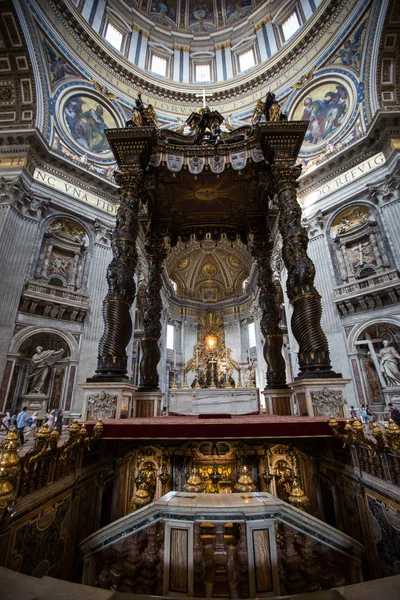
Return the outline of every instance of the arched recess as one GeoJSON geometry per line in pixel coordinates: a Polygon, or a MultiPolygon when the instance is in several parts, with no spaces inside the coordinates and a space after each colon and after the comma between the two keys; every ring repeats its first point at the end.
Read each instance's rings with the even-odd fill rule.
{"type": "Polygon", "coordinates": [[[377,214],[375,205],[367,201],[359,200],[337,210],[333,212],[327,223],[327,237],[338,285],[370,277],[388,270],[393,262],[390,250],[383,227],[377,214]]]}
{"type": "Polygon", "coordinates": [[[86,225],[78,218],[60,213],[49,216],[44,222],[41,228],[41,244],[35,267],[34,278],[54,285],[80,291],[85,289],[88,277],[88,260],[93,241],[92,236],[86,225]]]}
{"type": "Polygon", "coordinates": [[[44,328],[29,326],[16,333],[12,341],[7,363],[7,375],[4,379],[2,389],[2,400],[3,410],[15,412],[24,404],[36,399],[52,409],[62,408],[70,410],[74,388],[79,354],[78,342],[71,333],[54,329],[50,327],[44,328]],[[32,380],[31,376],[33,371],[32,358],[38,351],[39,346],[44,352],[48,351],[48,369],[44,372],[40,392],[30,390],[32,380]]]}
{"type": "Polygon", "coordinates": [[[383,317],[373,319],[356,325],[351,331],[348,338],[349,353],[360,404],[371,404],[376,406],[376,412],[384,412],[384,406],[391,402],[400,402],[400,317],[383,317]]]}

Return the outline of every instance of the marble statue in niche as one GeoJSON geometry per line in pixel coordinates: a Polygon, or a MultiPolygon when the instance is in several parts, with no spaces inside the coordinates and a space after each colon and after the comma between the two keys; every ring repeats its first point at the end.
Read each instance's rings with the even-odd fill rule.
{"type": "Polygon", "coordinates": [[[377,352],[377,357],[379,361],[381,371],[388,387],[400,386],[400,356],[396,349],[389,343],[389,340],[383,340],[383,346],[379,352],[377,352]]]}
{"type": "Polygon", "coordinates": [[[335,254],[342,282],[349,282],[358,279],[365,278],[380,272],[389,267],[388,261],[379,229],[369,207],[358,205],[343,210],[335,218],[331,225],[330,234],[334,244],[335,254]]]}
{"type": "Polygon", "coordinates": [[[33,393],[41,394],[43,392],[43,388],[52,366],[64,355],[64,349],[56,350],[44,350],[41,346],[37,346],[34,354],[31,359],[30,373],[28,376],[28,393],[32,394],[33,393]]]}

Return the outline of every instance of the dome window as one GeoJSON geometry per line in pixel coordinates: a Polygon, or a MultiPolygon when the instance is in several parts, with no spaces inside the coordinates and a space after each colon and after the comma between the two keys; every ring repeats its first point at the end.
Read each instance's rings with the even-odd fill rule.
{"type": "Polygon", "coordinates": [[[255,328],[255,324],[254,322],[250,322],[249,324],[248,322],[248,332],[249,344],[249,348],[252,348],[256,346],[256,339],[255,328]]]}
{"type": "Polygon", "coordinates": [[[151,66],[150,70],[154,73],[161,76],[165,77],[167,74],[167,59],[155,54],[152,54],[151,61],[151,66]]]}
{"type": "Polygon", "coordinates": [[[170,324],[167,324],[167,328],[166,345],[167,349],[169,349],[173,350],[174,348],[174,326],[170,324]]]}
{"type": "Polygon", "coordinates": [[[121,51],[122,44],[123,38],[123,33],[118,29],[109,21],[106,28],[104,37],[106,41],[119,51],[121,51]]]}
{"type": "Polygon", "coordinates": [[[256,64],[254,52],[253,48],[250,49],[238,55],[240,72],[242,72],[251,68],[256,64]]]}
{"type": "Polygon", "coordinates": [[[281,24],[283,37],[285,41],[289,40],[292,36],[301,26],[300,20],[296,11],[295,11],[281,24]]]}
{"type": "Polygon", "coordinates": [[[211,81],[211,65],[208,63],[204,64],[196,64],[195,67],[195,81],[198,82],[206,82],[211,81]]]}

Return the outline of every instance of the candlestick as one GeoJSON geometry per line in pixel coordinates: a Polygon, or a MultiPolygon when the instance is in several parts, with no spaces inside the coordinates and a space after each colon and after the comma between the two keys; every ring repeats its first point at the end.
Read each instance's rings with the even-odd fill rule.
{"type": "Polygon", "coordinates": [[[198,370],[198,348],[196,348],[196,367],[198,370]]]}
{"type": "Polygon", "coordinates": [[[176,350],[172,351],[174,352],[174,369],[176,369],[176,350]]]}

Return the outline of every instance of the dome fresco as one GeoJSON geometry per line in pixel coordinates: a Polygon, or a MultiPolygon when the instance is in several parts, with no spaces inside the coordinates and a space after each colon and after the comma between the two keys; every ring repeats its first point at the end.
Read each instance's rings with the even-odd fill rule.
{"type": "Polygon", "coordinates": [[[205,0],[201,2],[194,0],[146,0],[137,3],[141,10],[145,11],[153,21],[170,28],[178,27],[193,32],[209,32],[227,25],[231,25],[250,15],[257,4],[260,6],[261,2],[256,0],[205,0]]]}
{"type": "MultiPolygon", "coordinates": [[[[286,2],[208,0],[202,3],[186,0],[110,0],[106,3],[92,3],[93,11],[83,10],[82,3],[63,0],[63,13],[58,12],[43,0],[26,0],[31,26],[37,30],[37,46],[44,78],[44,107],[42,121],[38,126],[52,150],[74,164],[112,181],[115,164],[106,142],[105,129],[121,126],[130,119],[137,94],[141,91],[143,103],[152,105],[157,115],[159,128],[183,132],[189,115],[201,108],[205,89],[206,103],[224,117],[223,131],[251,124],[255,104],[271,90],[289,119],[311,121],[299,157],[304,172],[311,170],[365,135],[373,113],[365,94],[371,71],[370,48],[374,38],[376,9],[357,0],[351,0],[344,5],[338,0],[301,0],[286,2]],[[294,15],[297,24],[287,33],[285,27],[294,15]],[[250,57],[252,66],[244,69],[243,57],[250,57]],[[109,38],[108,29],[117,37],[109,38]]],[[[197,190],[203,201],[212,201],[208,190],[197,190]]]]}

